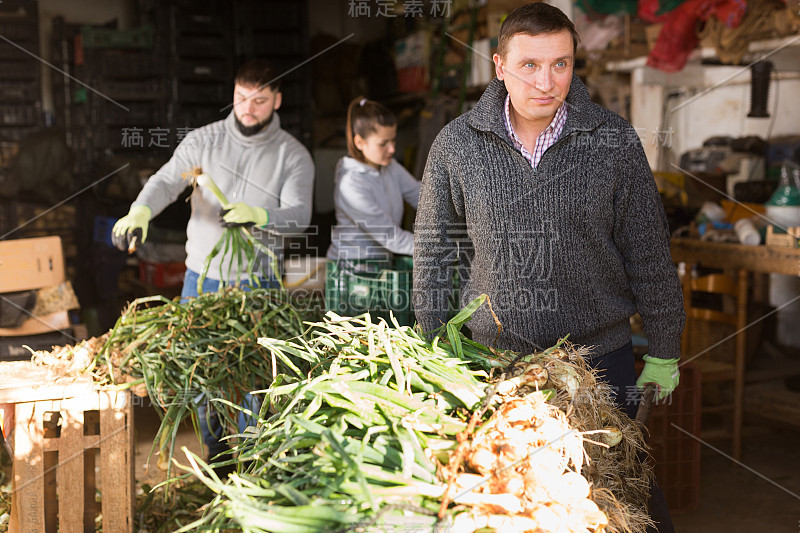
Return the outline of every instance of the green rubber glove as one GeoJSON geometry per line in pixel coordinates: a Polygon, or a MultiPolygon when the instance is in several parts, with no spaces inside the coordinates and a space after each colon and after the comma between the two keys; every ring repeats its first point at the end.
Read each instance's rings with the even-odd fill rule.
{"type": "Polygon", "coordinates": [[[268,222],[269,218],[266,209],[255,206],[251,206],[243,202],[236,202],[238,203],[227,204],[220,210],[220,219],[224,227],[232,227],[252,224],[259,227],[265,226],[268,222]]]}
{"type": "Polygon", "coordinates": [[[647,383],[655,383],[658,387],[657,399],[660,400],[672,393],[679,383],[680,372],[678,366],[679,358],[671,359],[662,359],[645,355],[643,358],[645,362],[644,367],[636,383],[638,389],[642,391],[647,383]]]}
{"type": "Polygon", "coordinates": [[[147,237],[148,227],[152,212],[148,206],[144,205],[136,205],[131,207],[128,214],[124,217],[117,221],[112,230],[112,241],[117,248],[123,251],[130,251],[131,243],[135,235],[140,237],[140,243],[145,241],[147,237]]]}

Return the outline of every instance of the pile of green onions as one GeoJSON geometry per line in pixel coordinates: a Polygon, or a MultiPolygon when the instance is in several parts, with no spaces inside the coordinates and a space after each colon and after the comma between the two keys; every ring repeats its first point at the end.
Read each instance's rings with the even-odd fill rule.
{"type": "Polygon", "coordinates": [[[409,327],[372,322],[369,316],[343,319],[331,313],[304,338],[291,341],[263,338],[258,341],[275,356],[318,361],[303,380],[280,375],[268,389],[258,425],[235,449],[228,463],[240,465],[239,471],[223,481],[210,466],[184,448],[191,465],[188,470],[218,494],[202,517],[179,531],[193,530],[293,533],[321,531],[386,530],[412,522],[416,527],[432,529],[452,519],[450,512],[442,513],[448,501],[459,502],[459,491],[448,492],[445,470],[448,458],[458,457],[458,445],[480,431],[487,418],[484,414],[495,389],[489,384],[494,368],[503,365],[489,349],[466,339],[459,330],[484,300],[484,296],[460,312],[445,330],[451,339],[457,334],[460,342],[428,340],[409,327]]]}
{"type": "MultiPolygon", "coordinates": [[[[102,349],[96,356],[94,364],[95,372],[101,379],[128,388],[145,386],[147,394],[155,404],[162,420],[153,446],[160,448],[162,465],[173,456],[175,440],[181,423],[191,417],[199,437],[197,406],[213,398],[224,398],[233,402],[245,393],[268,386],[277,374],[302,380],[310,362],[316,363],[316,359],[292,358],[259,345],[256,339],[266,336],[276,339],[289,339],[301,336],[306,328],[303,321],[320,316],[311,311],[295,309],[285,291],[273,289],[254,289],[249,291],[233,288],[227,288],[215,293],[202,294],[184,303],[156,296],[137,299],[130,304],[110,331],[102,349]]],[[[236,427],[237,409],[229,403],[212,402],[213,409],[229,429],[236,427]]]]}
{"type": "Polygon", "coordinates": [[[409,327],[390,327],[384,322],[372,323],[368,315],[351,319],[329,314],[330,319],[316,325],[305,338],[291,341],[263,338],[258,341],[275,357],[317,361],[303,380],[281,374],[267,390],[258,427],[235,449],[238,465],[250,465],[224,483],[204,461],[185,450],[195,474],[218,494],[202,518],[180,530],[301,532],[346,530],[378,520],[391,521],[405,509],[414,509],[418,519],[430,526],[437,520],[438,502],[447,486],[437,479],[437,463],[423,451],[432,448],[450,449],[456,446],[456,435],[467,429],[467,418],[485,395],[488,375],[479,364],[469,364],[446,343],[432,345],[409,327]]]}

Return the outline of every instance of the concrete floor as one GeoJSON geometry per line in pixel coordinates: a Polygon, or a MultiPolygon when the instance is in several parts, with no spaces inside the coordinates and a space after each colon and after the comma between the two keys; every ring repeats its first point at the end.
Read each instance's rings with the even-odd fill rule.
{"type": "Polygon", "coordinates": [[[700,502],[697,509],[691,512],[672,514],[677,533],[730,533],[745,532],[800,533],[800,455],[797,450],[800,439],[800,429],[789,429],[746,422],[743,443],[743,451],[740,465],[724,455],[725,443],[709,443],[720,448],[715,450],[708,446],[702,446],[701,464],[700,502]]]}

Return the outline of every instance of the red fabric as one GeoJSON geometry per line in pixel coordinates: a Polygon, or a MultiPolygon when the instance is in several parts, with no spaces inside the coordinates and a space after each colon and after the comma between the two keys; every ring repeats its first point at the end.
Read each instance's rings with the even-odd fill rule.
{"type": "Polygon", "coordinates": [[[680,71],[685,65],[691,52],[697,46],[698,38],[695,29],[698,21],[705,21],[713,15],[731,29],[739,26],[747,7],[745,0],[689,0],[668,14],[655,46],[648,56],[648,66],[667,72],[673,72],[680,71]]]}
{"type": "Polygon", "coordinates": [[[670,13],[664,13],[660,15],[656,14],[660,8],[660,0],[639,0],[637,12],[637,16],[644,21],[651,24],[664,22],[668,18],[670,13]]]}

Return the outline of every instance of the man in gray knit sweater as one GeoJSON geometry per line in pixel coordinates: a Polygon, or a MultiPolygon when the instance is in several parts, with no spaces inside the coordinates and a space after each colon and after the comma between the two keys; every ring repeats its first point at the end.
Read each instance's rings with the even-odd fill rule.
{"type": "MultiPolygon", "coordinates": [[[[639,311],[651,349],[638,384],[656,383],[663,398],[679,384],[677,367],[684,316],[680,286],[670,253],[665,213],[636,131],[624,119],[591,102],[585,85],[572,73],[578,36],[572,23],[559,9],[540,3],[523,6],[509,14],[501,28],[495,62],[497,78],[492,81],[473,110],[452,121],[439,133],[430,151],[423,177],[415,227],[414,304],[417,320],[425,331],[432,331],[446,321],[453,268],[459,269],[462,305],[485,292],[502,326],[500,333],[487,307],[479,308],[468,325],[476,342],[525,353],[550,346],[566,335],[574,343],[593,347],[590,362],[617,392],[617,403],[632,416],[637,409],[629,394],[637,385],[631,342],[630,316],[639,311]]],[[[655,486],[650,509],[662,532],[672,530],[661,491],[655,486]]]]}

